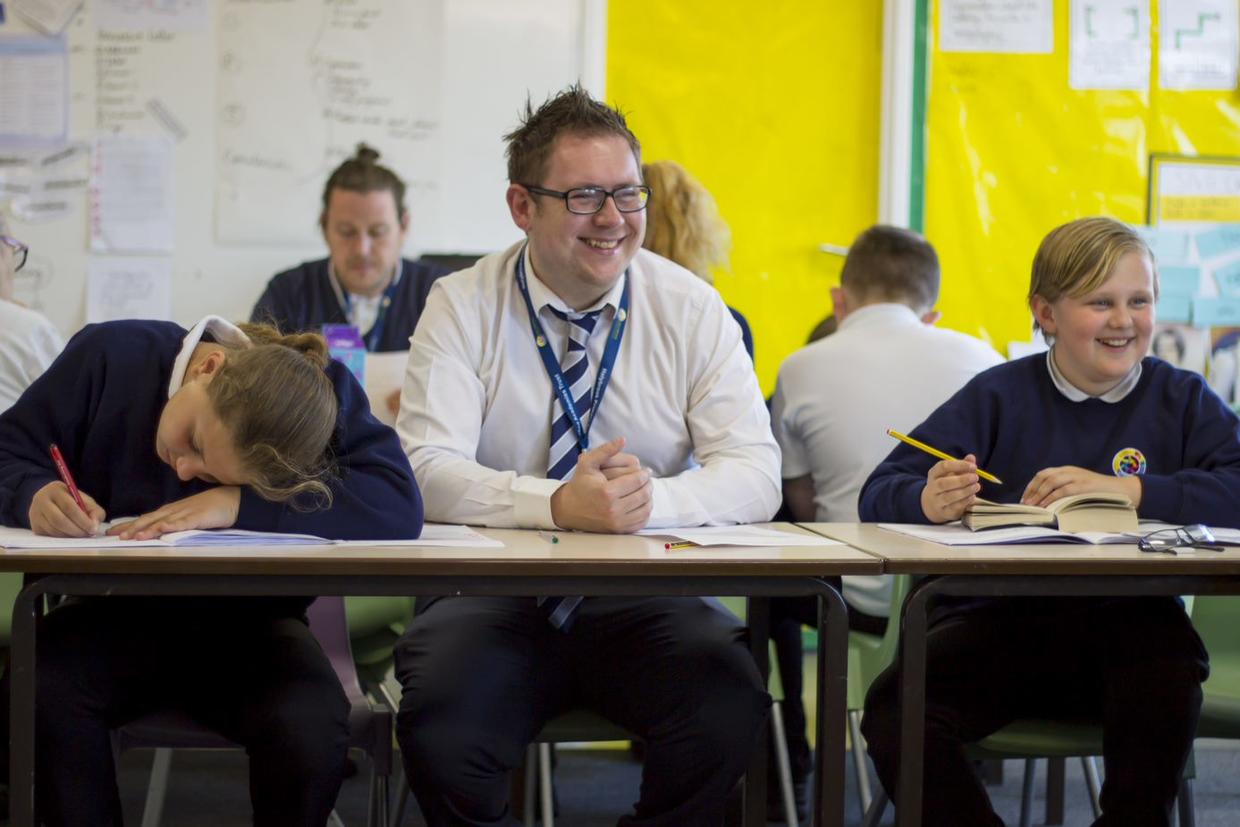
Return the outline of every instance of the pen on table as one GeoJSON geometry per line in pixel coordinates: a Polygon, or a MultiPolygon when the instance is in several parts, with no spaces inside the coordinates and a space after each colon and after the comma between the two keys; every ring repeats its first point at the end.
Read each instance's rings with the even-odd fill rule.
{"type": "Polygon", "coordinates": [[[538,533],[540,537],[549,543],[553,544],[557,544],[559,541],[558,535],[549,531],[541,530],[538,533]]]}
{"type": "Polygon", "coordinates": [[[76,503],[83,512],[89,515],[89,512],[83,501],[71,474],[57,445],[54,443],[49,446],[49,452],[61,479],[68,489],[76,503]]]}
{"type": "MultiPolygon", "coordinates": [[[[891,429],[887,429],[886,433],[894,438],[922,451],[943,460],[952,461],[959,461],[958,459],[915,439],[891,429]]],[[[1001,480],[993,475],[978,468],[977,473],[979,477],[996,484],[1002,484],[1001,480]]]]}
{"type": "Polygon", "coordinates": [[[669,542],[665,543],[665,550],[680,550],[695,547],[697,544],[693,542],[683,541],[677,542],[669,542]]]}

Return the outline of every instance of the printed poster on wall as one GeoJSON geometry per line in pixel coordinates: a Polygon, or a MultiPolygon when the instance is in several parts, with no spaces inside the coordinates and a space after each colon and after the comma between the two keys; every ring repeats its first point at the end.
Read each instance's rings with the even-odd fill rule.
{"type": "Polygon", "coordinates": [[[1150,0],[1072,0],[1070,11],[1070,88],[1078,90],[1107,89],[1144,91],[1148,89],[1151,63],[1150,0]]]}
{"type": "Polygon", "coordinates": [[[1053,0],[941,0],[939,23],[939,51],[944,52],[1009,53],[1047,54],[1053,52],[1053,0]]]}
{"type": "Polygon", "coordinates": [[[1175,90],[1234,90],[1237,85],[1238,52],[1240,37],[1236,0],[1164,0],[1160,4],[1160,83],[1163,88],[1175,90]]]}

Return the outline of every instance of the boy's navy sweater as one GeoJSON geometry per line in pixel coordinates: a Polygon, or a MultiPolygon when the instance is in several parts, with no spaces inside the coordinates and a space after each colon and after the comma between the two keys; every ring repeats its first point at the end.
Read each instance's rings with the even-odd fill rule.
{"type": "MultiPolygon", "coordinates": [[[[253,309],[250,321],[273,324],[285,332],[304,331],[318,332],[323,324],[350,324],[332,287],[328,272],[328,258],[303,263],[272,278],[253,309]]],[[[375,352],[406,351],[434,280],[450,272],[438,265],[401,259],[401,277],[387,313],[381,338],[375,352]]]]}
{"type": "MultiPolygon", "coordinates": [[[[58,444],[79,488],[94,497],[110,518],[136,516],[212,487],[201,480],[180,481],[173,469],[155,455],[155,436],[174,362],[187,331],[171,322],[123,321],[88,326],[72,338],[62,354],[10,409],[0,415],[0,524],[29,528],[29,507],[37,490],[59,478],[47,450],[51,443],[58,444]]],[[[339,475],[330,484],[334,499],[330,508],[304,512],[262,499],[247,486],[242,489],[236,529],[312,534],[335,539],[417,538],[424,520],[421,498],[407,460],[393,431],[372,418],[365,393],[346,368],[333,361],[327,370],[340,405],[331,447],[339,475]]]]}
{"type": "MultiPolygon", "coordinates": [[[[1070,465],[1112,476],[1117,453],[1136,448],[1145,458],[1139,516],[1175,524],[1201,523],[1222,527],[1240,527],[1240,421],[1196,373],[1180,370],[1157,358],[1145,357],[1139,382],[1125,398],[1112,404],[1095,398],[1073,403],[1054,386],[1043,353],[999,365],[978,375],[913,431],[912,436],[958,458],[973,453],[979,467],[1004,480],[1001,486],[982,481],[981,497],[1000,502],[1018,502],[1028,482],[1043,468],[1070,465]]],[[[859,511],[862,521],[927,523],[919,499],[929,470],[938,460],[900,443],[869,477],[860,494],[859,511]]]]}

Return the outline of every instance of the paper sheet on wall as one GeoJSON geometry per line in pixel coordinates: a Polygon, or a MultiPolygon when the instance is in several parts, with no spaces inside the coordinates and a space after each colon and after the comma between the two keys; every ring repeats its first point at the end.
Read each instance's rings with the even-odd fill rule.
{"type": "Polygon", "coordinates": [[[87,322],[91,323],[121,319],[155,319],[166,320],[171,318],[171,260],[166,258],[108,258],[92,258],[88,269],[87,322]]]}
{"type": "Polygon", "coordinates": [[[1053,0],[941,0],[939,24],[940,52],[1021,53],[1051,53],[1053,49],[1053,0]]]}
{"type": "Polygon", "coordinates": [[[1238,46],[1240,42],[1240,24],[1235,0],[1177,0],[1160,4],[1160,83],[1163,88],[1177,90],[1199,89],[1208,90],[1234,90],[1237,84],[1238,46]]]}
{"type": "Polygon", "coordinates": [[[156,29],[185,32],[206,31],[209,21],[208,14],[210,7],[208,0],[159,0],[137,3],[132,0],[94,0],[93,14],[97,30],[133,30],[156,29]]]}
{"type": "Polygon", "coordinates": [[[382,152],[381,162],[401,176],[409,186],[407,198],[421,238],[435,234],[438,206],[440,103],[441,45],[444,39],[444,2],[390,2],[370,0],[325,4],[316,0],[290,0],[277,4],[257,4],[242,0],[221,0],[218,75],[216,229],[219,241],[244,244],[315,243],[319,234],[317,222],[321,189],[330,172],[363,140],[382,152]]]}
{"type": "Polygon", "coordinates": [[[1151,56],[1150,15],[1149,0],[1072,0],[1070,12],[1070,87],[1079,90],[1094,89],[1147,90],[1149,83],[1151,56]]]}
{"type": "Polygon", "coordinates": [[[20,37],[0,37],[0,145],[32,145],[64,142],[67,138],[69,118],[69,79],[67,46],[64,38],[20,37]]]}
{"type": "Polygon", "coordinates": [[[28,23],[45,34],[51,35],[60,34],[82,5],[83,0],[11,0],[12,7],[16,14],[28,23]]]}
{"type": "Polygon", "coordinates": [[[90,187],[90,227],[91,249],[96,252],[172,252],[174,243],[174,211],[172,170],[173,150],[169,140],[159,138],[103,137],[96,140],[90,187]]]}

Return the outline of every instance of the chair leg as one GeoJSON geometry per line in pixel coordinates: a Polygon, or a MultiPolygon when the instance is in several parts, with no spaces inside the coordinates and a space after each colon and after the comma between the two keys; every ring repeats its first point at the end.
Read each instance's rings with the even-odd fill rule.
{"type": "Polygon", "coordinates": [[[141,825],[145,827],[159,827],[162,817],[172,754],[172,748],[155,748],[141,825]]]}
{"type": "Polygon", "coordinates": [[[538,755],[539,749],[537,744],[532,743],[527,746],[526,752],[524,781],[525,787],[525,792],[523,804],[523,827],[535,827],[536,811],[536,803],[538,771],[538,755]]]}
{"type": "Polygon", "coordinates": [[[372,768],[370,783],[370,799],[368,803],[368,827],[386,827],[389,818],[388,809],[389,781],[388,777],[377,772],[372,768]]]}
{"type": "Polygon", "coordinates": [[[551,744],[541,742],[538,746],[540,793],[541,804],[543,811],[543,827],[554,827],[554,811],[552,765],[551,760],[551,744]]]}
{"type": "Polygon", "coordinates": [[[860,827],[878,827],[886,809],[889,799],[885,790],[880,785],[875,792],[870,806],[865,814],[860,827]]]}
{"type": "Polygon", "coordinates": [[[1062,825],[1064,821],[1064,796],[1066,765],[1066,759],[1062,757],[1048,758],[1046,790],[1045,823],[1048,827],[1062,825]]]}
{"type": "Polygon", "coordinates": [[[1181,780],[1179,793],[1177,799],[1177,807],[1179,819],[1179,827],[1195,827],[1195,809],[1193,795],[1192,779],[1185,778],[1181,780]]]}
{"type": "Polygon", "coordinates": [[[1100,800],[1100,781],[1095,759],[1091,756],[1081,756],[1082,766],[1095,820],[1102,815],[1100,800]]]}
{"type": "Polygon", "coordinates": [[[860,729],[860,710],[850,710],[847,715],[854,760],[854,768],[856,774],[861,813],[863,817],[870,807],[873,800],[873,796],[866,757],[864,742],[860,729]]]}
{"type": "Polygon", "coordinates": [[[1037,759],[1025,758],[1020,815],[1019,827],[1032,827],[1032,801],[1037,759]]]}
{"type": "Polygon", "coordinates": [[[402,769],[398,776],[395,796],[397,804],[394,811],[391,815],[390,823],[390,827],[400,827],[404,820],[405,812],[411,792],[407,780],[402,769]]]}
{"type": "Polygon", "coordinates": [[[788,748],[782,713],[781,704],[777,702],[772,705],[771,712],[771,720],[775,744],[775,751],[785,819],[786,824],[790,827],[799,827],[799,823],[797,813],[791,778],[791,772],[788,748]]]}

